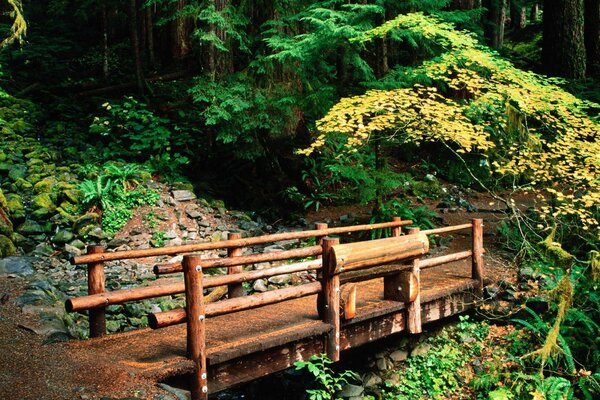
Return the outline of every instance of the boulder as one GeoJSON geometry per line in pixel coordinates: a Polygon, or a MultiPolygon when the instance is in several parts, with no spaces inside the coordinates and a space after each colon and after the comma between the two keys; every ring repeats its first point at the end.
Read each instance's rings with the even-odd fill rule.
{"type": "Polygon", "coordinates": [[[174,199],[179,202],[195,200],[197,198],[195,194],[192,191],[188,190],[173,190],[172,193],[174,199]]]}
{"type": "Polygon", "coordinates": [[[17,219],[24,218],[26,214],[25,213],[25,209],[22,198],[18,194],[12,193],[6,194],[7,207],[9,214],[12,218],[17,219]]]}
{"type": "Polygon", "coordinates": [[[17,227],[17,231],[23,235],[27,235],[40,234],[44,232],[43,227],[38,223],[32,220],[28,219],[27,218],[22,224],[17,227]]]}
{"type": "Polygon", "coordinates": [[[69,230],[65,229],[61,229],[52,237],[51,241],[54,243],[66,243],[71,241],[74,237],[73,233],[69,230]]]}
{"type": "Polygon", "coordinates": [[[7,236],[0,234],[0,259],[4,258],[5,257],[14,256],[17,252],[16,248],[12,241],[7,236]]]}
{"type": "Polygon", "coordinates": [[[33,263],[39,259],[35,257],[23,256],[11,256],[0,259],[0,274],[12,274],[22,276],[28,276],[34,274],[35,271],[33,267],[33,263]]]}
{"type": "Polygon", "coordinates": [[[52,212],[56,210],[56,206],[49,193],[41,193],[33,198],[31,203],[39,209],[46,209],[52,212]]]}

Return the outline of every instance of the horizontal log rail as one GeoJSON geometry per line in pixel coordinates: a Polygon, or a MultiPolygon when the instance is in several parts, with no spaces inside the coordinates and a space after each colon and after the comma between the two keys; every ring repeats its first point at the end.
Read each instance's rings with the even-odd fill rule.
{"type": "MultiPolygon", "coordinates": [[[[183,282],[151,286],[118,290],[92,295],[77,297],[66,300],[65,305],[67,312],[75,312],[117,304],[157,297],[180,294],[185,292],[185,286],[183,282]]],[[[203,288],[212,288],[232,284],[237,284],[249,281],[281,275],[310,270],[317,270],[322,268],[322,260],[313,260],[258,270],[250,271],[234,274],[225,275],[209,276],[203,278],[203,288]]]]}
{"type": "Polygon", "coordinates": [[[427,235],[435,234],[450,233],[467,229],[471,229],[473,225],[471,224],[473,223],[468,223],[464,224],[445,227],[431,229],[425,230],[419,231],[427,235]]]}
{"type": "Polygon", "coordinates": [[[168,255],[172,255],[210,250],[243,247],[294,239],[302,239],[314,237],[343,234],[360,231],[369,231],[379,229],[392,228],[404,226],[412,224],[411,220],[399,220],[395,221],[375,224],[369,224],[341,227],[281,233],[239,239],[166,247],[150,249],[142,249],[83,255],[72,257],[69,262],[73,265],[77,265],[110,261],[137,258],[168,255]]]}
{"type": "MultiPolygon", "coordinates": [[[[320,245],[301,248],[284,251],[268,253],[263,253],[226,258],[215,258],[202,260],[201,266],[203,269],[212,268],[238,266],[264,262],[287,260],[295,258],[303,258],[317,256],[322,254],[322,249],[320,245]]],[[[174,273],[183,271],[182,263],[157,264],[154,268],[154,272],[158,275],[166,273],[174,273]]]]}
{"type": "MultiPolygon", "coordinates": [[[[284,301],[312,295],[321,292],[321,282],[312,282],[297,286],[284,288],[253,295],[229,299],[205,305],[205,318],[212,317],[255,308],[277,303],[284,301]]],[[[151,328],[156,329],[187,322],[187,313],[185,307],[158,313],[149,314],[148,321],[151,328]]]]}

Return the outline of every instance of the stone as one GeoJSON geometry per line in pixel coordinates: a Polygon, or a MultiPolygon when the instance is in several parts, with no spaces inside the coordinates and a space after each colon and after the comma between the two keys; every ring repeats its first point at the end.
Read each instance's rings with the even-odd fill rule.
{"type": "Polygon", "coordinates": [[[14,164],[11,169],[10,167],[9,174],[9,178],[14,181],[18,180],[20,178],[25,178],[27,171],[27,166],[22,164],[14,164]]]}
{"type": "Polygon", "coordinates": [[[66,243],[71,241],[74,237],[73,233],[69,230],[65,229],[60,229],[50,240],[54,243],[66,243]]]}
{"type": "Polygon", "coordinates": [[[39,220],[45,219],[51,212],[48,209],[44,208],[40,208],[35,210],[31,214],[34,219],[39,220]]]}
{"type": "Polygon", "coordinates": [[[33,267],[33,262],[40,260],[36,257],[22,256],[11,256],[0,259],[0,274],[12,274],[20,276],[28,276],[34,274],[35,271],[33,267]]]}
{"type": "Polygon", "coordinates": [[[364,391],[364,389],[362,386],[350,384],[346,384],[342,389],[337,395],[338,396],[348,398],[353,397],[357,397],[362,395],[364,391]]]}
{"type": "Polygon", "coordinates": [[[426,354],[431,348],[431,345],[427,343],[420,343],[419,345],[414,348],[411,352],[411,357],[413,357],[426,354]]]}
{"type": "Polygon", "coordinates": [[[101,227],[95,227],[90,231],[86,234],[90,237],[98,239],[104,239],[105,237],[105,235],[101,227]]]}
{"type": "Polygon", "coordinates": [[[196,219],[202,219],[202,213],[199,212],[198,209],[194,209],[190,210],[186,210],[186,214],[187,214],[189,218],[196,219]]]}
{"type": "Polygon", "coordinates": [[[52,188],[56,185],[57,181],[54,177],[46,177],[36,183],[33,187],[35,192],[38,193],[46,193],[51,192],[52,188]]]}
{"type": "Polygon", "coordinates": [[[10,193],[6,195],[7,208],[10,216],[17,219],[25,217],[25,210],[22,198],[18,194],[10,193]]]}
{"type": "Polygon", "coordinates": [[[17,252],[17,250],[14,244],[11,239],[10,239],[6,236],[0,234],[0,259],[5,257],[14,256],[17,252]]]}
{"type": "Polygon", "coordinates": [[[13,226],[12,222],[8,216],[4,209],[0,208],[0,234],[4,235],[9,236],[13,233],[13,226]]]}
{"type": "Polygon", "coordinates": [[[87,213],[82,216],[76,219],[73,225],[73,231],[79,235],[82,229],[90,225],[98,225],[100,220],[100,216],[96,213],[87,213]]]}
{"type": "Polygon", "coordinates": [[[78,239],[74,239],[70,244],[72,246],[80,250],[84,250],[86,247],[85,243],[78,239]]]}
{"type": "Polygon", "coordinates": [[[198,221],[198,225],[201,227],[206,228],[208,228],[212,225],[208,222],[206,221],[198,221]]]}
{"type": "Polygon", "coordinates": [[[253,285],[253,290],[257,292],[264,292],[268,291],[268,288],[264,279],[259,279],[255,281],[253,285]]]}
{"type": "Polygon", "coordinates": [[[41,193],[33,198],[32,200],[32,204],[38,208],[43,208],[47,209],[51,212],[56,210],[56,206],[53,201],[49,193],[41,193]]]}
{"type": "Polygon", "coordinates": [[[384,371],[389,370],[393,368],[393,363],[389,360],[387,358],[383,357],[384,358],[378,358],[376,361],[376,366],[379,371],[384,371]]]}
{"type": "Polygon", "coordinates": [[[33,251],[32,254],[39,256],[47,257],[52,255],[54,253],[54,249],[49,245],[45,243],[42,242],[37,245],[33,251]]]}
{"type": "Polygon", "coordinates": [[[173,190],[172,193],[174,199],[179,202],[195,200],[197,198],[195,194],[192,191],[188,190],[173,190]]]}
{"type": "Polygon", "coordinates": [[[65,244],[64,247],[65,252],[66,252],[73,256],[78,256],[82,255],[82,250],[70,244],[65,244]]]}
{"type": "Polygon", "coordinates": [[[381,378],[376,374],[372,372],[368,373],[367,373],[363,379],[363,381],[364,387],[368,388],[373,387],[379,385],[383,382],[381,378]]]}
{"type": "Polygon", "coordinates": [[[33,186],[30,182],[22,178],[18,178],[14,183],[17,188],[21,190],[24,190],[31,189],[33,186]]]}
{"type": "Polygon", "coordinates": [[[285,248],[279,245],[272,245],[265,247],[263,252],[266,253],[280,252],[285,250],[285,248]]]}
{"type": "Polygon", "coordinates": [[[390,357],[392,361],[396,362],[400,362],[405,361],[408,357],[408,352],[404,350],[397,350],[393,352],[388,356],[390,357]]]}
{"type": "Polygon", "coordinates": [[[128,244],[128,239],[124,238],[112,238],[107,244],[107,248],[115,248],[128,244]]]}
{"type": "Polygon", "coordinates": [[[39,234],[44,232],[43,227],[38,223],[32,220],[27,219],[29,220],[25,220],[22,224],[17,227],[17,231],[22,234],[25,235],[39,234]]]}
{"type": "Polygon", "coordinates": [[[281,275],[270,277],[267,282],[278,285],[283,285],[290,284],[292,281],[292,275],[290,274],[283,274],[285,275],[281,275]]]}

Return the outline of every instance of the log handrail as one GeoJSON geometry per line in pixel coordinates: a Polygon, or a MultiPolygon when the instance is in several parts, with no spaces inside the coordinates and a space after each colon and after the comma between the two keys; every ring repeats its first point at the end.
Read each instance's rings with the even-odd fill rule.
{"type": "MultiPolygon", "coordinates": [[[[239,256],[228,258],[214,258],[202,260],[201,267],[204,269],[210,268],[227,267],[239,266],[263,262],[280,261],[295,258],[303,258],[317,256],[321,254],[322,250],[321,246],[311,246],[307,247],[270,253],[261,253],[244,256],[239,256]]],[[[154,268],[154,272],[158,275],[166,273],[174,273],[183,271],[181,262],[177,263],[157,264],[154,268]]]]}
{"type": "Polygon", "coordinates": [[[238,247],[246,247],[255,245],[294,239],[301,239],[313,237],[342,234],[360,231],[368,231],[372,230],[398,227],[412,224],[411,220],[396,221],[373,224],[367,224],[332,228],[280,233],[240,239],[175,246],[171,246],[152,249],[144,249],[121,251],[96,254],[89,254],[73,257],[69,260],[72,265],[76,265],[135,258],[139,258],[187,253],[209,250],[233,248],[238,247]]]}
{"type": "MultiPolygon", "coordinates": [[[[185,292],[185,286],[183,282],[117,290],[91,295],[66,299],[65,306],[67,312],[74,312],[103,307],[111,305],[157,297],[180,294],[185,292]]],[[[226,275],[209,276],[203,277],[203,288],[211,288],[233,284],[239,284],[244,282],[286,274],[310,270],[316,270],[321,269],[322,264],[321,260],[312,260],[269,268],[226,275]]]]}

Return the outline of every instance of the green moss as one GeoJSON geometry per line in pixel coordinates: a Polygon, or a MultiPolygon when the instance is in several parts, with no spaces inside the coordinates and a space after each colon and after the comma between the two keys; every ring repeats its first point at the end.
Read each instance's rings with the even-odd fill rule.
{"type": "Polygon", "coordinates": [[[48,193],[41,193],[33,198],[32,200],[32,204],[38,208],[43,208],[47,209],[51,212],[56,210],[56,206],[53,201],[50,194],[48,193]]]}
{"type": "Polygon", "coordinates": [[[21,190],[27,190],[32,188],[33,186],[30,182],[22,178],[18,178],[14,183],[15,187],[21,190]]]}
{"type": "Polygon", "coordinates": [[[15,255],[17,253],[16,248],[12,241],[6,236],[2,235],[0,235],[0,258],[2,258],[15,255]]]}
{"type": "Polygon", "coordinates": [[[14,218],[21,218],[25,216],[25,210],[21,196],[14,193],[10,193],[6,195],[7,207],[10,215],[14,218]]]}
{"type": "Polygon", "coordinates": [[[56,184],[57,183],[55,178],[53,177],[46,177],[34,185],[34,189],[36,193],[47,193],[51,191],[52,189],[56,184]]]}
{"type": "Polygon", "coordinates": [[[3,192],[1,188],[0,189],[0,208],[7,210],[8,210],[8,205],[6,197],[5,197],[3,192]]]}

